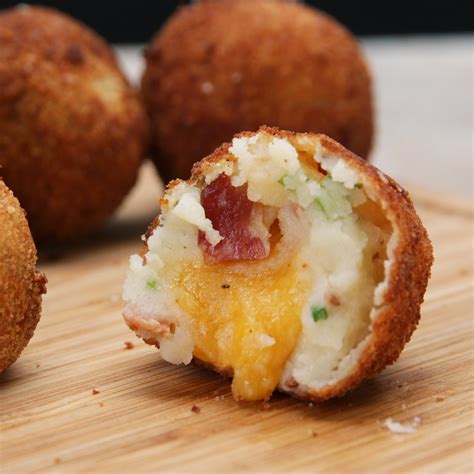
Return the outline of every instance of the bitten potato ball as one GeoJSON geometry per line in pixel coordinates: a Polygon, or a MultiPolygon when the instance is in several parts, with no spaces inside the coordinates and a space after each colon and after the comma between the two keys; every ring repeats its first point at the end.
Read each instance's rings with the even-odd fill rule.
{"type": "Polygon", "coordinates": [[[46,279],[44,275],[36,271],[36,249],[24,213],[18,201],[0,178],[0,373],[10,366],[18,357],[31,338],[39,320],[41,309],[41,297],[46,291],[46,279]]]}
{"type": "Polygon", "coordinates": [[[35,240],[60,240],[92,231],[115,209],[135,182],[138,168],[146,149],[149,131],[146,114],[136,92],[132,89],[119,69],[111,48],[94,32],[68,16],[47,8],[22,6],[0,12],[0,168],[5,182],[13,191],[27,213],[30,226],[35,240]]]}
{"type": "Polygon", "coordinates": [[[142,91],[153,125],[157,165],[164,179],[187,178],[193,163],[242,130],[256,130],[263,124],[299,131],[309,131],[327,134],[361,157],[367,158],[372,143],[373,117],[371,81],[366,62],[353,36],[339,23],[324,13],[299,3],[271,0],[208,0],[180,9],[155,36],[146,52],[146,68],[142,82],[142,91]]]}
{"type": "Polygon", "coordinates": [[[433,259],[431,243],[407,193],[390,178],[328,137],[320,134],[295,133],[262,127],[258,132],[240,134],[195,166],[190,181],[171,181],[162,200],[161,215],[150,226],[142,252],[131,257],[130,268],[124,288],[124,318],[129,327],[148,343],[159,347],[162,358],[174,364],[197,362],[233,378],[232,391],[237,400],[267,400],[276,388],[297,397],[316,401],[342,395],[396,360],[417,325],[433,259]]]}

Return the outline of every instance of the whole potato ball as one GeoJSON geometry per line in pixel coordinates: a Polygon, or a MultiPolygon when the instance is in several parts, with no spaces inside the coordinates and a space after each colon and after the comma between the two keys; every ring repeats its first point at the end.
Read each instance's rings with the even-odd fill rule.
{"type": "Polygon", "coordinates": [[[96,228],[117,207],[136,180],[137,171],[146,150],[149,132],[146,114],[137,94],[128,83],[118,66],[111,49],[98,35],[77,21],[54,10],[37,7],[20,6],[0,13],[0,172],[8,186],[12,189],[27,213],[33,236],[40,240],[59,240],[84,234],[96,228]]]}
{"type": "Polygon", "coordinates": [[[41,295],[46,292],[46,279],[44,275],[36,271],[36,249],[24,213],[15,197],[0,178],[0,373],[12,364],[18,357],[32,336],[40,317],[41,307],[41,295]]]}
{"type": "Polygon", "coordinates": [[[299,3],[273,0],[207,0],[179,9],[155,36],[146,52],[146,68],[142,82],[142,91],[153,125],[156,150],[156,163],[164,178],[188,177],[193,163],[242,130],[255,130],[263,124],[292,130],[325,133],[365,159],[371,147],[373,131],[373,115],[371,81],[367,65],[355,39],[342,25],[324,13],[299,3]]]}

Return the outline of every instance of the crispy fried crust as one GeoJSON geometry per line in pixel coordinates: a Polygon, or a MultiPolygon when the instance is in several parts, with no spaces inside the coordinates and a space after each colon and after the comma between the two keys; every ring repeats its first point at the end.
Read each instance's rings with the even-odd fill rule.
{"type": "Polygon", "coordinates": [[[83,234],[94,229],[116,208],[135,181],[138,168],[147,148],[149,131],[146,114],[137,94],[129,85],[118,67],[111,48],[94,32],[67,16],[50,9],[35,7],[19,7],[0,12],[0,173],[27,212],[33,235],[36,240],[58,240],[83,234]]]}
{"type": "Polygon", "coordinates": [[[42,294],[46,293],[46,278],[42,273],[35,271],[36,257],[36,251],[24,213],[17,200],[0,179],[0,325],[0,373],[10,366],[18,357],[32,336],[40,317],[42,294]]]}
{"type": "MultiPolygon", "coordinates": [[[[406,191],[392,179],[327,136],[311,134],[304,134],[320,140],[323,146],[339,158],[344,159],[350,167],[358,170],[362,178],[364,188],[370,190],[380,203],[398,236],[394,249],[387,288],[372,324],[372,331],[367,344],[358,358],[357,362],[347,376],[341,379],[334,384],[328,385],[317,391],[306,391],[296,384],[289,384],[283,391],[302,399],[321,401],[337,396],[341,396],[361,383],[364,379],[371,378],[397,359],[405,345],[409,340],[420,319],[420,308],[430,275],[430,271],[433,261],[433,249],[426,230],[423,226],[406,191]]],[[[225,158],[230,159],[228,152],[230,143],[223,145],[210,155],[194,165],[188,185],[202,183],[204,170],[225,158]]],[[[261,127],[260,131],[291,140],[298,134],[269,127],[261,127]]],[[[194,363],[212,369],[225,376],[232,376],[232,368],[214,367],[210,364],[193,358],[194,363]]],[[[160,221],[155,220],[150,227],[147,236],[151,234],[160,221]]],[[[168,185],[168,191],[183,181],[177,179],[168,185]]],[[[253,136],[254,132],[243,132],[236,137],[253,136]]],[[[166,207],[166,199],[161,203],[166,207]]]]}
{"type": "Polygon", "coordinates": [[[146,53],[146,69],[142,83],[142,90],[152,122],[157,151],[156,163],[165,180],[177,177],[187,178],[193,163],[242,130],[255,130],[263,123],[292,130],[326,133],[365,159],[371,148],[373,132],[373,111],[370,75],[365,61],[355,40],[345,28],[324,13],[298,3],[267,0],[220,0],[199,2],[179,10],[153,39],[146,53]]]}

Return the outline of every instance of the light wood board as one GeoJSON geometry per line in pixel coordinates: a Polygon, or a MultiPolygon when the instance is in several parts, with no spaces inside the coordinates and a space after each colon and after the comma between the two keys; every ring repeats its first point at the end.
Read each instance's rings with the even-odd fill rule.
{"type": "Polygon", "coordinates": [[[41,264],[49,279],[42,319],[31,342],[18,361],[0,377],[1,472],[33,471],[54,472],[134,472],[150,471],[187,472],[277,471],[344,472],[473,472],[473,226],[472,205],[414,192],[415,202],[434,243],[436,261],[422,313],[422,322],[398,362],[345,398],[311,406],[278,393],[268,404],[238,404],[231,398],[229,381],[200,368],[171,366],[160,359],[159,352],[135,338],[122,322],[120,294],[129,255],[140,247],[140,235],[155,212],[160,188],[148,164],[136,189],[120,213],[120,217],[89,241],[52,252],[51,260],[41,264]],[[418,417],[421,421],[414,434],[392,434],[382,423],[389,417],[408,424],[418,417]],[[125,349],[124,341],[133,341],[134,349],[125,349]],[[193,404],[200,408],[200,414],[192,411],[193,404]]]}

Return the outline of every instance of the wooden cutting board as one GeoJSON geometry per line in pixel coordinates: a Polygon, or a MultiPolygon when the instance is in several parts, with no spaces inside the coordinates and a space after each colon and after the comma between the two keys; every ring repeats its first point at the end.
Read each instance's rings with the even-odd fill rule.
{"type": "Polygon", "coordinates": [[[50,279],[42,319],[31,342],[18,361],[0,377],[1,462],[2,472],[31,471],[61,472],[224,471],[398,472],[402,471],[473,472],[473,459],[473,222],[472,205],[425,193],[414,193],[415,203],[434,242],[436,261],[423,310],[421,324],[398,362],[345,398],[313,405],[277,393],[268,404],[238,404],[231,398],[229,381],[203,369],[173,366],[161,360],[158,351],[135,338],[122,322],[120,294],[129,255],[140,247],[139,237],[157,210],[157,198],[162,190],[149,164],[144,167],[139,185],[115,221],[88,242],[50,252],[40,266],[50,279]],[[413,434],[393,434],[383,424],[387,418],[409,424],[419,417],[420,422],[413,434]],[[128,350],[124,343],[131,340],[134,347],[128,350]]]}

